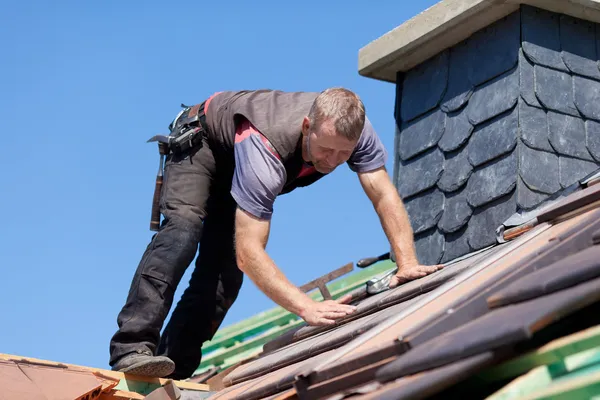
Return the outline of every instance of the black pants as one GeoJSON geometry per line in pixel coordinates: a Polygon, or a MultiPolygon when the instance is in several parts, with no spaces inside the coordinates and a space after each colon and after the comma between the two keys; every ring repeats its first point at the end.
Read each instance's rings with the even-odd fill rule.
{"type": "Polygon", "coordinates": [[[110,366],[123,355],[140,350],[148,350],[157,355],[165,355],[175,361],[176,369],[171,378],[182,379],[190,377],[200,363],[202,344],[213,337],[239,292],[243,279],[243,274],[237,267],[233,242],[234,228],[235,202],[229,193],[234,163],[220,162],[205,139],[200,147],[181,157],[167,158],[161,201],[161,211],[164,217],[160,229],[153,237],[142,257],[134,276],[126,302],[117,318],[118,328],[110,343],[110,366]],[[185,271],[195,257],[199,245],[200,250],[192,276],[161,337],[160,333],[173,301],[174,293],[185,271]]]}

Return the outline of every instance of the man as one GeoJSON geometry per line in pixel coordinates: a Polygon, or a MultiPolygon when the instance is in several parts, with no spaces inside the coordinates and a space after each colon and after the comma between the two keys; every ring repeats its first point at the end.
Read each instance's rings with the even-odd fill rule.
{"type": "MultiPolygon", "coordinates": [[[[265,251],[270,229],[270,221],[276,197],[317,181],[345,162],[357,173],[361,184],[378,214],[397,260],[399,270],[390,287],[424,276],[442,267],[419,265],[415,253],[411,227],[400,198],[385,169],[386,151],[365,114],[364,106],[357,94],[342,88],[332,88],[321,93],[289,92],[266,90],[217,93],[186,113],[198,113],[204,133],[189,150],[181,154],[170,154],[167,159],[160,206],[164,219],[160,229],[146,249],[133,279],[126,303],[118,317],[118,330],[112,338],[110,364],[113,369],[134,374],[181,379],[189,378],[200,363],[202,343],[212,338],[238,294],[245,273],[273,301],[313,325],[327,325],[354,312],[355,308],[340,301],[316,302],[289,282],[265,251]],[[196,254],[199,244],[200,250],[191,279],[161,337],[160,331],[172,304],[174,293],[186,269],[196,254]]],[[[179,117],[170,125],[175,136],[180,126],[179,117]]]]}

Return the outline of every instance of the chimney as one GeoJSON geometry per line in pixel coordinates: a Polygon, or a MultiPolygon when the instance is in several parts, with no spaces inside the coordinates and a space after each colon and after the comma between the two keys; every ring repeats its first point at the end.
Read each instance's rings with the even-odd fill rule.
{"type": "Polygon", "coordinates": [[[405,203],[413,227],[419,261],[426,264],[450,261],[465,254],[496,244],[496,229],[515,213],[535,210],[600,168],[600,24],[600,2],[592,0],[564,1],[537,0],[505,3],[501,2],[444,0],[362,49],[360,56],[360,74],[396,84],[396,137],[394,181],[405,203]]]}

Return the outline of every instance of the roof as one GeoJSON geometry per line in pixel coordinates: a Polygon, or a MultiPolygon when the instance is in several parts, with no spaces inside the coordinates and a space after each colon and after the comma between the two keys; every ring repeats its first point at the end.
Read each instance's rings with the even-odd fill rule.
{"type": "Polygon", "coordinates": [[[358,60],[359,73],[364,76],[390,82],[396,82],[397,71],[406,71],[444,50],[455,45],[477,31],[508,15],[518,9],[521,3],[568,15],[600,23],[600,0],[443,0],[436,4],[360,49],[358,60]]]}
{"type": "Polygon", "coordinates": [[[581,393],[600,386],[600,276],[600,210],[600,186],[596,176],[580,183],[579,189],[530,215],[517,236],[509,235],[509,240],[449,262],[443,270],[376,295],[364,296],[356,301],[358,312],[330,328],[298,326],[276,339],[266,343],[262,354],[235,367],[218,377],[223,386],[211,399],[307,398],[409,398],[437,394],[447,398],[467,393],[478,398],[516,398],[513,393],[581,393]],[[557,372],[557,362],[564,367],[557,372]]]}
{"type": "MultiPolygon", "coordinates": [[[[193,380],[197,382],[205,382],[216,374],[233,366],[239,362],[250,358],[262,352],[264,344],[299,326],[304,321],[296,315],[280,307],[275,307],[234,324],[219,329],[212,340],[205,342],[202,348],[202,362],[195,372],[193,380]]],[[[391,261],[383,261],[368,267],[344,276],[326,285],[333,298],[338,298],[364,286],[367,281],[396,267],[391,261]]],[[[309,292],[310,297],[318,301],[324,299],[319,291],[309,292]]]]}
{"type": "Polygon", "coordinates": [[[198,400],[207,398],[210,394],[207,385],[164,379],[142,377],[111,371],[12,355],[0,354],[0,399],[5,400],[140,400],[176,400],[181,399],[198,400]]]}

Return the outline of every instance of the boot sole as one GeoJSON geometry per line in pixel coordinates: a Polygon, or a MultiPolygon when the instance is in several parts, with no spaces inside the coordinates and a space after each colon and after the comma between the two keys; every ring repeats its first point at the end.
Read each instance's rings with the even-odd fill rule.
{"type": "Polygon", "coordinates": [[[120,369],[119,372],[133,375],[137,375],[151,377],[162,378],[167,376],[173,373],[175,369],[175,365],[172,361],[168,359],[162,360],[158,360],[154,359],[154,360],[143,361],[132,365],[126,368],[120,369]]]}

